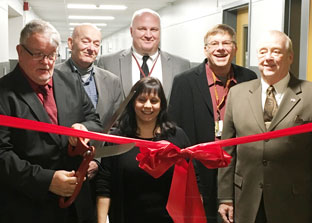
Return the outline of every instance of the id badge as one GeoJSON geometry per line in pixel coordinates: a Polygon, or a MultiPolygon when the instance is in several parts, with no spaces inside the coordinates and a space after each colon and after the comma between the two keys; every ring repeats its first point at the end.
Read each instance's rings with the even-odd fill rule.
{"type": "Polygon", "coordinates": [[[215,137],[221,137],[223,128],[223,120],[217,120],[219,121],[215,121],[215,137]]]}

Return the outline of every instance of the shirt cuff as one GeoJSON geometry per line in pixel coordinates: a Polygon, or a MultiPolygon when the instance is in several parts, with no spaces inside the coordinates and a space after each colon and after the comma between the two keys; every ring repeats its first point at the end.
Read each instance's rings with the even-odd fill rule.
{"type": "Polygon", "coordinates": [[[220,200],[219,199],[219,204],[228,203],[233,203],[233,200],[227,199],[229,200],[224,200],[226,199],[222,200],[224,199],[220,200]]]}

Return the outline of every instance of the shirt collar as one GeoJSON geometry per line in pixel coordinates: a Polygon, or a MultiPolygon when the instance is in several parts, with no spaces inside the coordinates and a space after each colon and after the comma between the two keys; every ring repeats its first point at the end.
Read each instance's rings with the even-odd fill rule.
{"type": "MultiPolygon", "coordinates": [[[[285,90],[286,89],[290,79],[290,74],[288,73],[285,77],[273,85],[274,88],[277,94],[282,94],[285,90]]],[[[266,83],[263,79],[264,78],[261,78],[262,92],[264,94],[266,94],[266,91],[267,89],[270,85],[266,83]]]]}
{"type": "MultiPolygon", "coordinates": [[[[142,55],[135,51],[134,47],[132,47],[132,52],[137,59],[142,60],[143,60],[143,56],[145,55],[142,55]]],[[[153,54],[154,55],[149,55],[150,58],[148,59],[152,59],[150,60],[154,61],[156,60],[159,53],[159,48],[158,51],[153,54]]]]}
{"type": "MultiPolygon", "coordinates": [[[[209,66],[207,62],[206,65],[206,70],[207,74],[208,84],[210,86],[214,84],[214,81],[212,75],[213,72],[209,66]]],[[[230,81],[235,83],[236,85],[237,81],[234,77],[234,74],[232,66],[231,67],[230,71],[228,75],[230,75],[230,81]]],[[[222,85],[222,81],[218,78],[220,77],[216,76],[216,81],[217,83],[221,83],[222,85]]]]}
{"type": "Polygon", "coordinates": [[[69,60],[72,71],[72,72],[76,72],[77,73],[81,76],[88,75],[86,74],[91,75],[89,74],[94,75],[94,63],[93,63],[86,69],[80,69],[77,65],[72,59],[71,57],[69,60]]]}

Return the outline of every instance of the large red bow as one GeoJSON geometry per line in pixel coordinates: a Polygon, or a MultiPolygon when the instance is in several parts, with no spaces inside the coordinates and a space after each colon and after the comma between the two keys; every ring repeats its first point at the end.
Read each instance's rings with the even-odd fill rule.
{"type": "Polygon", "coordinates": [[[140,149],[141,153],[137,154],[137,159],[139,162],[139,167],[146,171],[155,178],[159,177],[167,171],[171,166],[175,164],[175,167],[170,192],[167,204],[167,210],[174,222],[183,223],[206,223],[206,217],[202,202],[198,189],[192,159],[200,160],[207,168],[215,168],[228,166],[230,162],[231,156],[221,149],[221,146],[217,145],[213,146],[205,144],[200,144],[180,150],[178,147],[170,143],[161,148],[158,149],[141,146],[140,149]],[[188,158],[189,162],[186,161],[188,158]]]}

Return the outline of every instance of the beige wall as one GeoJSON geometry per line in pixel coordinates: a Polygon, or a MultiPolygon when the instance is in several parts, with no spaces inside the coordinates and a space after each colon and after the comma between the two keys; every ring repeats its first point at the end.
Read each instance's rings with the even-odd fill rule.
{"type": "Polygon", "coordinates": [[[8,5],[7,0],[3,0],[5,1],[0,1],[0,28],[2,31],[1,35],[0,36],[0,47],[1,51],[0,58],[0,62],[8,62],[9,60],[9,47],[8,49],[9,42],[9,38],[7,30],[8,30],[8,5]]]}
{"type": "Polygon", "coordinates": [[[309,23],[308,46],[308,58],[307,63],[308,61],[307,68],[307,80],[312,81],[312,0],[310,0],[310,4],[309,17],[309,23]]]}
{"type": "MultiPolygon", "coordinates": [[[[161,48],[166,51],[187,58],[192,62],[201,63],[205,57],[203,50],[203,38],[208,29],[217,24],[222,23],[223,11],[229,7],[238,6],[250,2],[245,0],[195,0],[180,0],[165,8],[159,11],[162,18],[162,25],[161,48]]],[[[284,25],[283,20],[284,4],[285,0],[252,0],[252,14],[249,26],[251,34],[250,45],[251,43],[250,56],[250,66],[257,66],[256,51],[256,43],[260,34],[269,29],[283,30],[284,25]]],[[[125,28],[111,36],[104,38],[102,42],[103,48],[103,54],[131,47],[131,39],[129,31],[129,26],[125,28]]]]}

